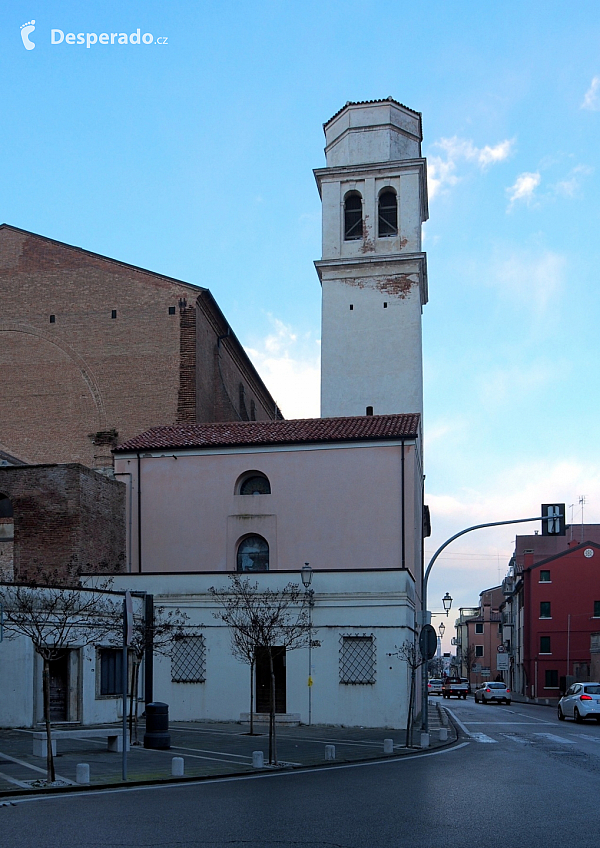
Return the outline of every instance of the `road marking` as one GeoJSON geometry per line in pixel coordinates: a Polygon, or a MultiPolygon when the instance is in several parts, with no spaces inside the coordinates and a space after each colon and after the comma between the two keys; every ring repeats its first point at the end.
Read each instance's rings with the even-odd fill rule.
{"type": "Polygon", "coordinates": [[[92,795],[115,794],[131,792],[153,791],[166,789],[196,787],[205,785],[253,780],[285,778],[307,774],[350,769],[386,765],[430,757],[450,754],[469,745],[468,741],[451,747],[428,752],[360,763],[349,763],[331,766],[322,766],[303,769],[272,772],[263,772],[259,774],[250,774],[227,777],[194,780],[183,783],[179,782],[171,782],[157,785],[143,786],[135,785],[111,789],[84,790],[79,792],[66,792],[31,796],[24,798],[11,797],[11,804],[21,804],[38,801],[59,800],[63,798],[73,799],[92,795]]]}
{"type": "Polygon", "coordinates": [[[471,725],[507,725],[527,725],[531,722],[506,721],[487,721],[489,722],[481,721],[469,721],[468,724],[471,725]]]}
{"type": "Polygon", "coordinates": [[[0,771],[0,777],[7,782],[14,784],[22,788],[31,789],[31,787],[29,784],[11,777],[4,773],[0,771]]]}
{"type": "Polygon", "coordinates": [[[557,742],[563,744],[576,744],[574,740],[568,739],[549,733],[533,733],[534,736],[542,737],[550,741],[557,742]]]}
{"type": "MultiPolygon", "coordinates": [[[[11,756],[0,751],[0,759],[5,759],[45,775],[47,774],[47,769],[38,767],[27,762],[11,756]]],[[[76,785],[74,781],[56,774],[55,776],[56,780],[60,780],[65,782],[70,785],[76,785]]]]}
{"type": "Polygon", "coordinates": [[[520,737],[515,734],[505,733],[500,734],[507,739],[518,744],[522,744],[525,745],[529,744],[529,741],[520,737]]]}
{"type": "Polygon", "coordinates": [[[506,711],[529,719],[530,721],[535,722],[546,724],[554,724],[554,722],[537,718],[533,716],[528,716],[530,715],[520,713],[514,710],[507,710],[506,711]]]}
{"type": "Polygon", "coordinates": [[[482,743],[496,743],[498,741],[482,733],[476,732],[470,734],[471,738],[475,741],[482,743]]]}
{"type": "Polygon", "coordinates": [[[588,741],[592,741],[598,743],[600,743],[600,737],[591,736],[586,734],[578,733],[580,734],[577,734],[578,737],[588,741]]]}

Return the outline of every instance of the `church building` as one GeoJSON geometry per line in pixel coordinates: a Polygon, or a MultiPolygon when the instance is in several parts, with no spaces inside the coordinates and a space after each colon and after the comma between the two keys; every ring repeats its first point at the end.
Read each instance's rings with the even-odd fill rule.
{"type": "MultiPolygon", "coordinates": [[[[421,250],[421,224],[427,217],[426,169],[421,152],[421,115],[391,99],[347,104],[325,124],[326,167],[314,172],[323,203],[323,256],[315,263],[323,291],[321,419],[269,421],[266,401],[261,408],[262,421],[164,421],[125,438],[113,449],[115,477],[125,483],[126,566],[114,579],[115,588],[151,593],[155,607],[185,611],[196,630],[178,643],[175,655],[154,659],[154,698],[168,703],[173,720],[243,720],[248,714],[248,669],[232,657],[228,630],[214,615],[218,611],[210,588],[227,588],[230,574],[243,573],[260,587],[280,589],[290,582],[301,584],[301,568],[311,565],[311,612],[320,647],[284,653],[276,674],[278,716],[280,721],[403,728],[407,721],[410,671],[397,654],[403,642],[413,643],[420,601],[425,527],[423,497],[421,310],[427,299],[426,257],[421,250]]],[[[120,698],[106,694],[80,700],[80,714],[69,719],[87,722],[117,720],[120,698]]],[[[95,687],[85,680],[95,668],[97,693],[108,645],[93,664],[72,660],[73,685],[91,694],[95,687]]],[[[255,679],[257,712],[264,712],[259,667],[255,679]]]]}

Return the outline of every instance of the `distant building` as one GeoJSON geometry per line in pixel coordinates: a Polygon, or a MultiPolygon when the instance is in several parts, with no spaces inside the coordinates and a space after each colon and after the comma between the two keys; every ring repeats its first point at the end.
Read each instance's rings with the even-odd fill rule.
{"type": "MultiPolygon", "coordinates": [[[[510,573],[503,585],[506,598],[502,608],[503,641],[509,652],[511,662],[509,681],[515,691],[529,698],[546,700],[558,698],[573,681],[590,679],[592,672],[591,648],[596,645],[592,636],[600,628],[600,541],[586,540],[582,545],[576,538],[569,542],[569,529],[562,541],[562,550],[540,559],[536,540],[549,537],[529,537],[528,548],[522,559],[514,557],[510,573]]],[[[598,540],[600,525],[588,525],[586,530],[598,540]]]]}
{"type": "Polygon", "coordinates": [[[486,680],[494,680],[499,673],[497,656],[499,647],[502,643],[500,607],[504,598],[501,585],[487,589],[480,593],[479,606],[474,608],[461,608],[459,617],[455,623],[457,634],[455,639],[457,648],[457,659],[460,669],[460,675],[469,679],[470,683],[475,685],[486,680]]]}

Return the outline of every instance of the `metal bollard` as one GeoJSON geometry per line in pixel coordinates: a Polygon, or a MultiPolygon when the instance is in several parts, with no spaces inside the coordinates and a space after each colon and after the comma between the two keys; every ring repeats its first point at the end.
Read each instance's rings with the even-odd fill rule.
{"type": "Polygon", "coordinates": [[[172,757],[172,776],[178,776],[176,777],[184,776],[184,757],[172,757]]]}
{"type": "Polygon", "coordinates": [[[448,731],[446,727],[441,727],[439,731],[439,738],[441,742],[443,742],[447,741],[448,737],[448,731]]]}
{"type": "Polygon", "coordinates": [[[430,737],[428,732],[421,732],[421,748],[428,748],[430,744],[430,737]]]}
{"type": "Polygon", "coordinates": [[[262,751],[254,751],[252,754],[252,764],[253,768],[257,768],[260,769],[264,768],[264,755],[262,751]]]}
{"type": "Polygon", "coordinates": [[[384,739],[383,744],[383,748],[384,754],[392,754],[393,752],[394,744],[393,739],[384,739]]]}
{"type": "Polygon", "coordinates": [[[335,745],[329,744],[330,745],[325,745],[325,760],[335,760],[335,745]]]}
{"type": "Polygon", "coordinates": [[[80,763],[76,765],[76,784],[90,784],[90,768],[89,764],[84,763],[80,763]]]}

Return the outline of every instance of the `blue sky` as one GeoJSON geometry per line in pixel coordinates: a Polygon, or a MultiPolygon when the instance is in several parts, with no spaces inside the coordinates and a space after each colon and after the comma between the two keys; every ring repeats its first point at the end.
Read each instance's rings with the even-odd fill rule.
{"type": "MultiPolygon", "coordinates": [[[[425,228],[430,300],[424,311],[425,413],[427,490],[434,526],[430,552],[445,538],[468,524],[536,514],[541,501],[566,501],[580,521],[579,496],[586,495],[585,520],[600,521],[600,473],[598,376],[600,179],[600,8],[597,3],[346,2],[184,2],[180,0],[89,3],[5,0],[0,11],[0,76],[2,83],[0,150],[0,221],[210,288],[288,418],[318,415],[320,288],[312,262],[320,257],[320,202],[311,169],[324,165],[322,124],[347,101],[391,96],[423,113],[424,153],[429,161],[430,219],[425,228]],[[152,44],[50,44],[52,28],[67,33],[137,32],[152,34],[152,44]],[[20,27],[33,19],[35,49],[25,50],[20,27]]],[[[430,586],[431,601],[449,589],[457,606],[475,604],[479,591],[503,577],[516,533],[510,528],[461,539],[435,567],[430,586]]]]}

